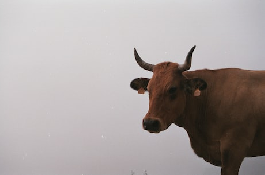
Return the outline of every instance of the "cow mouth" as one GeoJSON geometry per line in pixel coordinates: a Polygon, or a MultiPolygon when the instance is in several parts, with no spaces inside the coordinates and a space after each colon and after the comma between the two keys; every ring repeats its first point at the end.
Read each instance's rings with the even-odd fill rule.
{"type": "Polygon", "coordinates": [[[159,133],[161,130],[161,122],[159,120],[155,119],[147,118],[149,119],[143,119],[143,124],[142,122],[143,129],[149,131],[151,133],[159,133]]]}
{"type": "Polygon", "coordinates": [[[165,126],[161,124],[163,123],[159,123],[159,128],[158,128],[155,130],[149,129],[145,129],[143,125],[143,129],[148,131],[150,133],[156,133],[157,134],[161,132],[162,131],[164,131],[168,129],[171,124],[165,126]]]}

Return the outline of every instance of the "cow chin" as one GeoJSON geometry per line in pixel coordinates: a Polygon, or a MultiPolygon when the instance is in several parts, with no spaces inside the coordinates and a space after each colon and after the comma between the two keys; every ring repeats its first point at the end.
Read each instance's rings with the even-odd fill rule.
{"type": "Polygon", "coordinates": [[[154,131],[148,130],[149,133],[153,133],[157,134],[161,132],[159,131],[154,131]]]}

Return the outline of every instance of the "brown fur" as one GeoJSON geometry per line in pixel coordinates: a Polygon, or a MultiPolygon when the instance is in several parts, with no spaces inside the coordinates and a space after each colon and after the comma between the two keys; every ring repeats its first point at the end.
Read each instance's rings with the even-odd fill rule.
{"type": "Polygon", "coordinates": [[[173,123],[185,129],[190,137],[191,146],[196,154],[200,157],[214,165],[222,167],[221,175],[237,175],[244,157],[265,156],[265,71],[252,71],[237,69],[201,70],[193,71],[179,72],[177,63],[164,62],[154,66],[153,75],[148,84],[149,98],[149,109],[144,119],[156,120],[160,122],[160,126],[159,130],[149,132],[159,132],[166,129],[173,123]],[[194,83],[188,83],[186,82],[197,78],[204,80],[207,84],[207,88],[202,92],[200,96],[196,97],[191,93],[187,93],[187,86],[194,91],[194,83]],[[170,87],[177,87],[177,91],[174,94],[175,98],[169,98],[173,96],[169,92],[170,87]]]}

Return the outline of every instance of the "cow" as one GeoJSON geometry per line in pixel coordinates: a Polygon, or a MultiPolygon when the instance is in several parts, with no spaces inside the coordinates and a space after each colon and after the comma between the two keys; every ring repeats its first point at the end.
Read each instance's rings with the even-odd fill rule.
{"type": "Polygon", "coordinates": [[[134,53],[135,59],[140,67],[148,71],[152,71],[153,75],[151,79],[147,78],[137,78],[131,81],[130,87],[142,95],[145,91],[149,91],[149,109],[142,121],[142,128],[152,133],[158,133],[165,130],[172,124],[185,128],[190,139],[190,144],[196,155],[213,165],[221,167],[221,175],[238,175],[241,164],[245,157],[265,156],[265,71],[261,71],[245,70],[237,68],[226,68],[214,70],[205,69],[192,71],[187,71],[191,68],[192,55],[196,45],[188,52],[184,64],[180,64],[171,62],[163,62],[155,65],[148,63],[141,59],[135,48],[134,53]]]}

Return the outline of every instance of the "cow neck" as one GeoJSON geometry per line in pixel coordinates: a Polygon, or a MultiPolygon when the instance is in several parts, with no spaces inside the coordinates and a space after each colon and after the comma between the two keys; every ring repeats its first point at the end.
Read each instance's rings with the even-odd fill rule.
{"type": "MultiPolygon", "coordinates": [[[[190,94],[186,93],[186,103],[183,115],[183,126],[188,133],[191,138],[199,138],[203,139],[203,128],[205,117],[205,111],[207,103],[207,93],[208,89],[207,89],[203,91],[202,91],[200,96],[194,96],[190,94]]],[[[206,78],[203,74],[204,71],[189,71],[187,72],[183,75],[190,79],[193,78],[200,78],[204,79],[206,78]]]]}
{"type": "Polygon", "coordinates": [[[207,101],[207,90],[206,90],[200,94],[202,95],[198,97],[188,94],[186,96],[186,103],[184,113],[182,119],[183,117],[183,127],[186,129],[191,130],[191,133],[193,130],[197,133],[203,125],[203,123],[205,116],[205,109],[207,101]]]}
{"type": "Polygon", "coordinates": [[[206,145],[207,139],[203,129],[204,128],[205,114],[205,110],[207,99],[206,101],[207,95],[207,90],[203,91],[205,92],[202,92],[200,97],[195,97],[191,95],[187,95],[186,100],[186,107],[184,111],[185,111],[183,115],[183,127],[187,132],[189,136],[192,148],[193,148],[196,154],[200,157],[201,152],[202,148],[206,145]]]}

